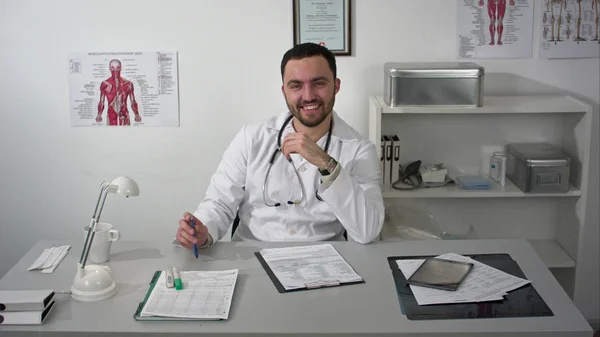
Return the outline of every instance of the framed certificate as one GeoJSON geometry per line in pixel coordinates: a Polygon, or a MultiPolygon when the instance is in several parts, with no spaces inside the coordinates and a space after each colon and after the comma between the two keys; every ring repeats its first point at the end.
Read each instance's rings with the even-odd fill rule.
{"type": "Polygon", "coordinates": [[[350,0],[293,0],[294,45],[309,42],[320,44],[326,47],[336,55],[351,55],[351,15],[350,0]]]}

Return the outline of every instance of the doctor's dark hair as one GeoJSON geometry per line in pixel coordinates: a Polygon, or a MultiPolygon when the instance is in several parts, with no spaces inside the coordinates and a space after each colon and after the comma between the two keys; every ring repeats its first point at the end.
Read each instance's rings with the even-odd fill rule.
{"type": "Polygon", "coordinates": [[[289,60],[298,60],[309,57],[316,56],[322,56],[328,61],[329,67],[333,74],[333,78],[336,79],[337,77],[337,73],[336,60],[334,54],[330,50],[325,47],[318,44],[312,43],[303,43],[295,46],[286,52],[283,57],[281,64],[281,73],[282,79],[284,75],[285,67],[289,60]]]}

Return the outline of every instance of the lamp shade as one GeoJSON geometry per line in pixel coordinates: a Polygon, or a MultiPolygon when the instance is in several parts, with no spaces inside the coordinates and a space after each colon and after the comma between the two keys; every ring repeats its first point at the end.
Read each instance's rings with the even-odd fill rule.
{"type": "Polygon", "coordinates": [[[112,188],[115,188],[114,192],[123,195],[127,197],[134,196],[139,196],[139,188],[137,183],[133,179],[126,176],[120,176],[112,180],[110,184],[112,188]]]}

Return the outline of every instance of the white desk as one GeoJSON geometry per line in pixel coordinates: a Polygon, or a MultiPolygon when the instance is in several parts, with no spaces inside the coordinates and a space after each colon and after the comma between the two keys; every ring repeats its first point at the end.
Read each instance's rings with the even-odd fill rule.
{"type": "MultiPolygon", "coordinates": [[[[203,250],[197,261],[190,250],[174,247],[166,240],[162,243],[131,243],[119,241],[114,243],[110,263],[118,289],[117,294],[108,300],[94,303],[81,303],[70,299],[68,295],[59,295],[56,306],[42,326],[0,326],[0,336],[84,336],[91,335],[130,336],[140,334],[147,336],[276,336],[298,336],[328,334],[338,336],[383,336],[426,337],[440,336],[467,337],[471,336],[516,337],[532,336],[545,337],[592,337],[592,330],[526,240],[381,242],[363,246],[350,242],[335,242],[331,243],[367,282],[360,284],[282,294],[278,293],[253,253],[264,247],[281,247],[287,244],[221,243],[208,250],[203,250]],[[401,313],[393,279],[386,257],[400,255],[436,255],[449,252],[464,254],[489,253],[509,253],[516,261],[554,313],[553,317],[410,321],[401,313]],[[178,322],[138,322],[133,319],[134,312],[145,294],[154,271],[164,268],[168,264],[174,264],[186,269],[201,269],[210,270],[236,268],[240,269],[229,321],[178,322]]],[[[69,290],[83,243],[76,242],[39,242],[0,281],[0,289],[37,289],[52,288],[58,291],[69,290]],[[52,275],[26,271],[45,248],[63,244],[72,244],[72,249],[52,275]]]]}

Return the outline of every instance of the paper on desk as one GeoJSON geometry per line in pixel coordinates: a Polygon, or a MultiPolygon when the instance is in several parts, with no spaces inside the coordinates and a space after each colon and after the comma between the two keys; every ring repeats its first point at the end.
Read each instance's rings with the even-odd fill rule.
{"type": "Polygon", "coordinates": [[[54,247],[46,249],[41,254],[38,258],[28,269],[28,271],[41,269],[41,273],[52,273],[67,254],[71,246],[69,245],[63,245],[65,246],[54,247]]]}
{"type": "Polygon", "coordinates": [[[139,316],[153,316],[211,320],[228,319],[231,304],[238,273],[238,269],[219,271],[181,271],[180,273],[183,284],[183,289],[167,288],[163,270],[139,316]]]}
{"type": "Polygon", "coordinates": [[[317,244],[319,245],[301,246],[296,246],[281,248],[262,249],[260,253],[282,285],[287,290],[305,288],[312,284],[342,283],[357,282],[362,281],[362,277],[356,273],[353,269],[337,251],[331,244],[317,244]]]}
{"type": "MultiPolygon", "coordinates": [[[[456,261],[469,262],[474,264],[473,268],[460,285],[456,291],[449,291],[412,285],[410,287],[419,305],[424,305],[448,303],[458,303],[481,302],[500,300],[509,292],[531,282],[514,276],[467,257],[458,254],[450,253],[438,256],[438,258],[456,261]]],[[[418,268],[425,260],[423,259],[417,259],[413,260],[397,260],[396,262],[407,280],[418,268]]]]}

